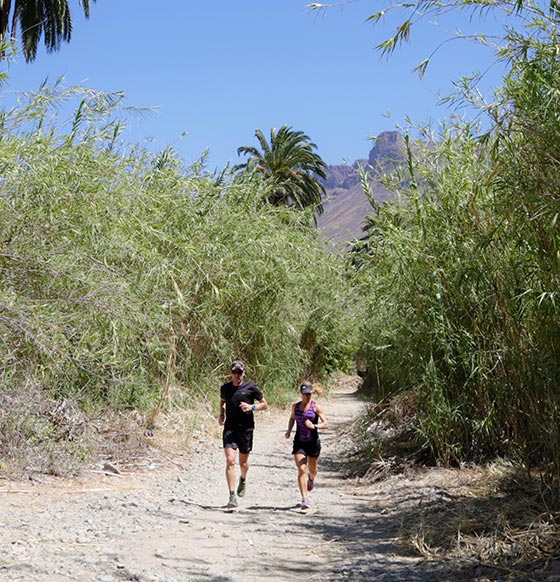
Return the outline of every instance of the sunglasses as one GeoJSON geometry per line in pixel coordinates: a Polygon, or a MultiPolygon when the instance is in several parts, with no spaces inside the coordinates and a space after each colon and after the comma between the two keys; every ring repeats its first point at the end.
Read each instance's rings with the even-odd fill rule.
{"type": "Polygon", "coordinates": [[[240,374],[239,375],[243,374],[243,371],[241,370],[232,370],[231,373],[236,375],[240,374]]]}

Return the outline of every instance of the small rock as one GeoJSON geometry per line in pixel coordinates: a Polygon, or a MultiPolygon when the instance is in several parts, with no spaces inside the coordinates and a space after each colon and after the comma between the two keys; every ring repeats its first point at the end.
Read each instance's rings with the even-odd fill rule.
{"type": "Polygon", "coordinates": [[[103,470],[109,472],[116,474],[121,474],[118,468],[110,462],[106,461],[103,465],[103,470]]]}

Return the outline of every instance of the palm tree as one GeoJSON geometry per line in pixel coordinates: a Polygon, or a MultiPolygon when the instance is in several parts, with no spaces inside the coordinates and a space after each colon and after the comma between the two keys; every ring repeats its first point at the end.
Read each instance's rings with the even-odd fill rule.
{"type": "Polygon", "coordinates": [[[249,156],[248,162],[233,167],[233,172],[260,172],[271,184],[271,193],[268,200],[274,205],[286,205],[301,209],[311,207],[318,214],[323,213],[322,197],[325,192],[325,188],[318,178],[325,179],[327,166],[315,151],[317,146],[311,142],[309,137],[300,131],[295,131],[284,124],[278,131],[273,127],[270,132],[270,143],[268,143],[262,131],[256,129],[255,134],[260,144],[261,150],[251,146],[238,147],[237,154],[249,156]]]}
{"type": "MultiPolygon", "coordinates": [[[[35,60],[37,50],[37,46],[43,34],[46,48],[49,53],[59,50],[61,41],[70,42],[72,27],[72,22],[68,0],[0,0],[0,42],[16,41],[18,25],[21,31],[21,42],[26,63],[35,60]]],[[[89,0],[79,0],[80,5],[82,5],[86,18],[89,18],[89,0]]]]}

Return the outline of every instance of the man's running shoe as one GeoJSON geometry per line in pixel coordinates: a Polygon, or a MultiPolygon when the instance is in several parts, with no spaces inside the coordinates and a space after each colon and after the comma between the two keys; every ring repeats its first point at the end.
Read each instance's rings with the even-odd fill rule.
{"type": "Polygon", "coordinates": [[[310,508],[310,502],[308,498],[303,498],[301,503],[300,508],[302,511],[306,510],[310,508]]]}
{"type": "Polygon", "coordinates": [[[240,477],[239,482],[239,484],[237,490],[237,495],[242,498],[245,494],[246,490],[246,480],[240,477]]]}
{"type": "Polygon", "coordinates": [[[239,505],[238,504],[237,498],[235,494],[231,494],[229,498],[228,502],[226,506],[228,508],[235,508],[239,505]]]}
{"type": "Polygon", "coordinates": [[[308,476],[307,485],[307,491],[312,491],[314,488],[314,480],[312,479],[308,476]]]}

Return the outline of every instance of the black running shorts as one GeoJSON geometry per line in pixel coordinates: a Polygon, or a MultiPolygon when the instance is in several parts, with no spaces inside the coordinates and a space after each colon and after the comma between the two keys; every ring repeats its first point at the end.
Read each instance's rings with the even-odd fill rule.
{"type": "Polygon", "coordinates": [[[306,441],[302,441],[295,439],[293,443],[293,447],[292,454],[302,454],[308,457],[315,458],[319,457],[321,450],[321,444],[319,440],[306,441]]]}
{"type": "Polygon", "coordinates": [[[238,430],[232,429],[225,429],[223,432],[223,448],[231,448],[235,450],[239,450],[240,453],[247,454],[251,452],[253,444],[253,428],[243,429],[238,430]]]}

